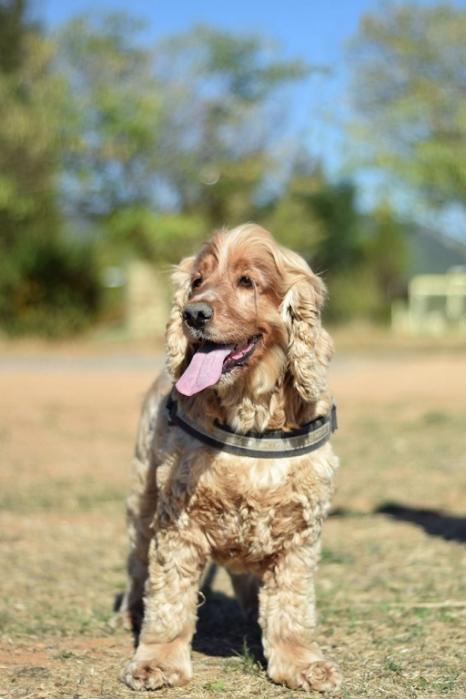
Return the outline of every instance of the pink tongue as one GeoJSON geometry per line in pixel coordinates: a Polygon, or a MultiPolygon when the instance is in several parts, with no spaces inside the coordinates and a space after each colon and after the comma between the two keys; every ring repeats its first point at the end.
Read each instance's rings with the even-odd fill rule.
{"type": "Polygon", "coordinates": [[[234,346],[226,346],[204,345],[195,353],[190,363],[176,384],[177,390],[184,395],[191,396],[217,383],[222,373],[223,363],[224,360],[232,350],[234,346]]]}

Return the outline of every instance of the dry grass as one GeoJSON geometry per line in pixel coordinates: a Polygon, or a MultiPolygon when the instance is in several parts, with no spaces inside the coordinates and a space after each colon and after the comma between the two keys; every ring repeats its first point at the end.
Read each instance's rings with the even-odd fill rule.
{"type": "MultiPolygon", "coordinates": [[[[466,465],[464,427],[466,416],[466,359],[459,353],[402,354],[375,359],[341,356],[334,366],[332,381],[339,403],[341,427],[335,440],[342,459],[334,512],[326,524],[323,557],[318,577],[319,638],[326,651],[341,664],[346,679],[342,697],[355,698],[466,697],[466,682],[462,672],[466,642],[464,568],[466,465]]],[[[111,628],[113,596],[124,587],[125,541],[123,503],[129,478],[128,468],[140,399],[153,374],[149,360],[136,359],[131,370],[114,355],[112,360],[76,353],[71,365],[57,352],[53,364],[42,364],[32,352],[22,360],[13,360],[11,353],[0,360],[0,552],[2,572],[0,587],[0,697],[84,699],[120,699],[139,696],[118,683],[118,670],[131,650],[131,639],[125,631],[111,628]]],[[[302,696],[267,682],[261,663],[257,629],[245,626],[231,597],[226,576],[218,570],[210,597],[199,610],[200,620],[194,644],[194,680],[188,688],[158,692],[161,697],[204,699],[212,697],[281,697],[302,696]]]]}

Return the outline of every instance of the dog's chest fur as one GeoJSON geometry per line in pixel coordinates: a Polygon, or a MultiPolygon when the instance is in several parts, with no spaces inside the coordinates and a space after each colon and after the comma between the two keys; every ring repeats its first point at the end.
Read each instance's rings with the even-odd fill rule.
{"type": "Polygon", "coordinates": [[[193,448],[192,442],[189,449],[176,450],[179,458],[163,460],[156,473],[159,496],[157,515],[160,524],[174,524],[188,532],[194,528],[202,533],[212,554],[219,562],[236,570],[260,570],[266,567],[290,547],[316,540],[320,534],[321,522],[327,511],[332,489],[332,477],[337,461],[329,444],[310,455],[285,459],[242,459],[207,448],[193,448]]]}

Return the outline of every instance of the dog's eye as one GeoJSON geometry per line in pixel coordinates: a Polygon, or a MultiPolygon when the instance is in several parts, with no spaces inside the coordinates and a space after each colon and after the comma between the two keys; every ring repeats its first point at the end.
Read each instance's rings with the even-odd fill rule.
{"type": "Polygon", "coordinates": [[[254,284],[252,279],[248,276],[244,275],[239,278],[238,282],[238,286],[240,286],[244,288],[253,288],[254,284]]]}
{"type": "Polygon", "coordinates": [[[192,289],[195,289],[201,286],[203,279],[201,275],[193,280],[191,285],[192,289]]]}

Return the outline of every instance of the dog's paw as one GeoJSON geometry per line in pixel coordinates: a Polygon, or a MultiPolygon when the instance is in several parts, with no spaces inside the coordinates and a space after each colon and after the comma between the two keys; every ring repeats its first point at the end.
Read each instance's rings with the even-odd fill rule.
{"type": "Polygon", "coordinates": [[[300,689],[306,691],[315,691],[329,693],[335,693],[341,688],[342,682],[342,677],[340,671],[334,663],[321,659],[310,661],[306,666],[293,666],[289,664],[285,665],[281,663],[275,666],[269,666],[268,673],[270,677],[274,682],[285,685],[291,689],[300,689]]]}
{"type": "Polygon", "coordinates": [[[326,660],[319,660],[312,663],[299,673],[298,682],[298,687],[307,691],[316,691],[330,693],[336,692],[341,688],[342,682],[342,676],[339,670],[335,664],[326,660]]]}
{"type": "Polygon", "coordinates": [[[154,667],[148,662],[142,662],[130,661],[123,670],[120,676],[121,681],[125,683],[130,688],[137,691],[158,689],[164,686],[168,686],[168,682],[160,668],[154,667]]]}
{"type": "Polygon", "coordinates": [[[128,662],[121,674],[120,679],[130,688],[138,691],[147,690],[154,690],[164,687],[182,686],[191,679],[192,671],[187,648],[182,653],[180,648],[171,644],[157,645],[140,644],[132,660],[128,662]]]}
{"type": "Polygon", "coordinates": [[[121,680],[129,687],[134,690],[140,691],[145,690],[154,690],[166,687],[182,686],[190,680],[190,675],[187,675],[183,670],[174,668],[162,668],[158,666],[156,662],[140,661],[132,660],[126,665],[121,674],[121,680]]]}

